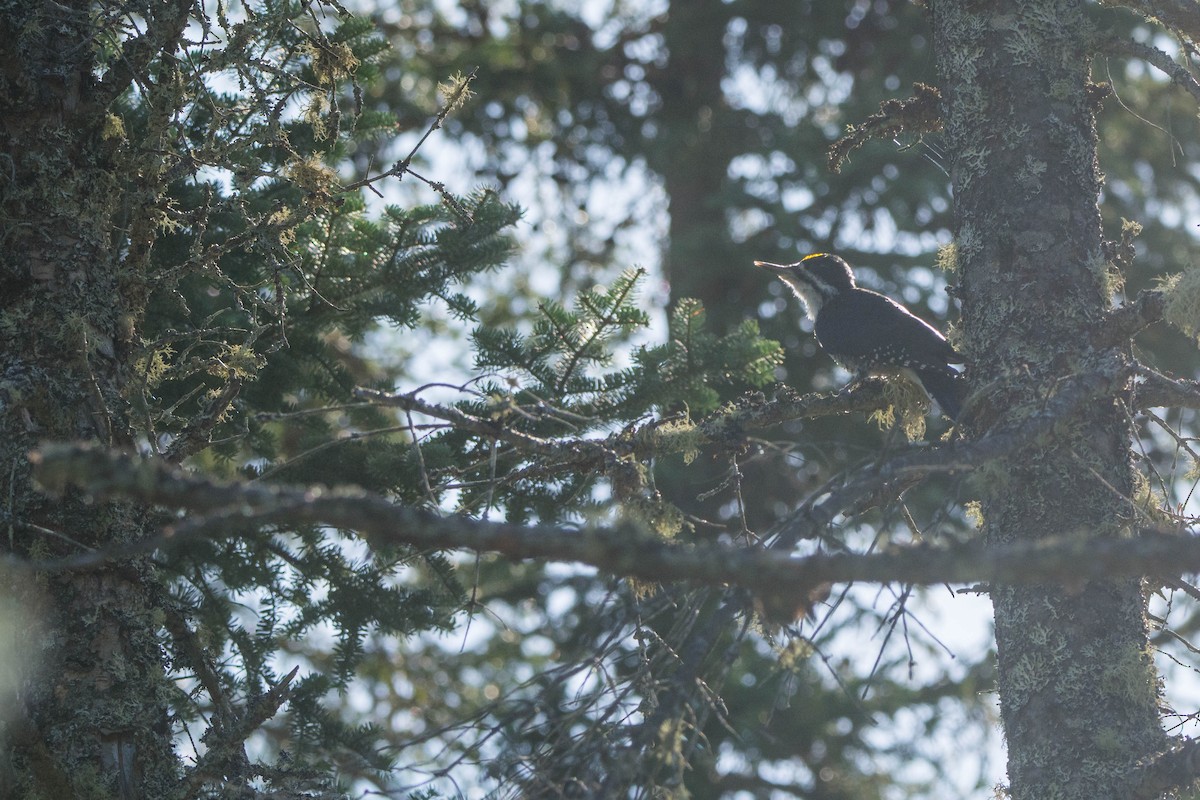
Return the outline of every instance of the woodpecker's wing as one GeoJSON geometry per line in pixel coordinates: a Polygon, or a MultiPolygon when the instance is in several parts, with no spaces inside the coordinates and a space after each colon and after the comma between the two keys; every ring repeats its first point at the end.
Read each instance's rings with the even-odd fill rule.
{"type": "Polygon", "coordinates": [[[949,363],[962,363],[963,359],[937,330],[889,298],[874,292],[857,288],[830,298],[822,308],[813,328],[822,348],[849,370],[860,373],[883,367],[944,366],[949,363]]]}

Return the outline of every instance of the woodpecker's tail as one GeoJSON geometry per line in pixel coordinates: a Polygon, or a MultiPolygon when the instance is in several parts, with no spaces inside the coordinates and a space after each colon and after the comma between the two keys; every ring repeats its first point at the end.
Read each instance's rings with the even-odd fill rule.
{"type": "Polygon", "coordinates": [[[952,420],[957,420],[966,394],[966,381],[963,374],[946,365],[937,367],[925,367],[914,370],[926,392],[940,407],[943,413],[952,420]]]}

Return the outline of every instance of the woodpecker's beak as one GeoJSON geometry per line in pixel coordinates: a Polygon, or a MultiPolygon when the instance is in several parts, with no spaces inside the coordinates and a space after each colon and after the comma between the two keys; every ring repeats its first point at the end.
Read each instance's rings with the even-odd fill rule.
{"type": "Polygon", "coordinates": [[[791,274],[791,267],[788,265],[782,265],[761,261],[754,261],[754,266],[765,269],[778,275],[787,274],[791,274]]]}

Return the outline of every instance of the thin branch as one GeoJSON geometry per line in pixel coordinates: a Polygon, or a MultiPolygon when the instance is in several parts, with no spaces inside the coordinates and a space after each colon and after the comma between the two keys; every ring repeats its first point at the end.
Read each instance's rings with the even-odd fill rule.
{"type": "Polygon", "coordinates": [[[1186,90],[1195,100],[1200,101],[1200,82],[1182,65],[1172,59],[1166,52],[1154,47],[1122,37],[1114,37],[1103,42],[1103,51],[1111,55],[1126,56],[1142,60],[1157,68],[1169,77],[1172,82],[1186,90]]]}
{"type": "MultiPolygon", "coordinates": [[[[562,449],[554,440],[540,438],[488,420],[468,414],[458,409],[427,402],[418,398],[413,394],[392,394],[372,389],[358,388],[353,391],[356,397],[369,400],[379,405],[396,407],[409,412],[415,411],[431,417],[449,422],[457,428],[510,444],[522,451],[545,457],[558,457],[564,454],[562,449]]],[[[591,450],[599,446],[595,440],[573,440],[573,445],[584,451],[591,450]]]]}
{"type": "Polygon", "coordinates": [[[1102,0],[1102,5],[1130,8],[1148,20],[1156,21],[1189,40],[1200,43],[1200,10],[1194,0],[1102,0]]]}
{"type": "Polygon", "coordinates": [[[379,195],[373,184],[388,177],[402,178],[406,174],[411,175],[439,193],[445,203],[463,218],[470,219],[470,216],[448,192],[443,184],[422,176],[411,169],[412,161],[419,150],[434,132],[440,129],[451,112],[462,105],[472,94],[469,88],[472,81],[477,77],[478,66],[465,76],[458,78],[454,87],[425,132],[405,157],[397,161],[388,169],[378,175],[353,182],[341,188],[341,193],[347,193],[365,187],[379,195]]]}
{"type": "Polygon", "coordinates": [[[180,463],[190,456],[204,449],[210,444],[213,432],[216,426],[224,417],[229,408],[240,392],[242,380],[231,370],[228,374],[224,388],[210,400],[203,411],[191,419],[167,449],[165,455],[166,460],[171,463],[180,463]]]}

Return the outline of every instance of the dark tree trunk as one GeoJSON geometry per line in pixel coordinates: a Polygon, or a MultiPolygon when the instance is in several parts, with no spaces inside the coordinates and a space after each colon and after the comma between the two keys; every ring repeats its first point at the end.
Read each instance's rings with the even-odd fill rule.
{"type": "MultiPolygon", "coordinates": [[[[1130,499],[1135,479],[1130,450],[1132,435],[1127,351],[1105,349],[1104,327],[1110,303],[1097,202],[1100,188],[1084,3],[1076,0],[1022,4],[939,0],[932,7],[952,164],[965,343],[978,396],[967,416],[969,429],[976,435],[1018,424],[1065,392],[1079,391],[1079,376],[1093,373],[1108,390],[1072,407],[1052,440],[1039,442],[990,471],[983,486],[987,541],[994,545],[1050,537],[1130,537],[1136,522],[1130,499]]],[[[1147,638],[1141,582],[1122,579],[1069,586],[993,587],[1002,716],[1008,747],[1008,773],[1012,798],[1128,798],[1130,775],[1135,762],[1165,746],[1157,710],[1158,687],[1147,638]]]]}
{"type": "MultiPolygon", "coordinates": [[[[82,497],[50,501],[32,487],[27,452],[46,440],[87,440],[118,448],[130,444],[124,387],[139,309],[128,303],[139,275],[123,274],[115,222],[122,195],[117,176],[122,138],[108,107],[112,94],[94,80],[97,39],[90,3],[68,0],[61,3],[6,2],[0,9],[0,35],[5,43],[0,65],[0,216],[4,245],[0,249],[0,375],[0,461],[10,536],[1,545],[27,558],[53,557],[140,534],[144,515],[129,505],[92,503],[82,497]]],[[[168,691],[158,634],[163,625],[155,610],[161,590],[147,564],[134,562],[117,568],[23,580],[17,591],[38,614],[39,632],[25,631],[25,655],[38,658],[19,696],[0,758],[0,795],[15,797],[165,797],[177,770],[167,723],[168,691]]]]}

